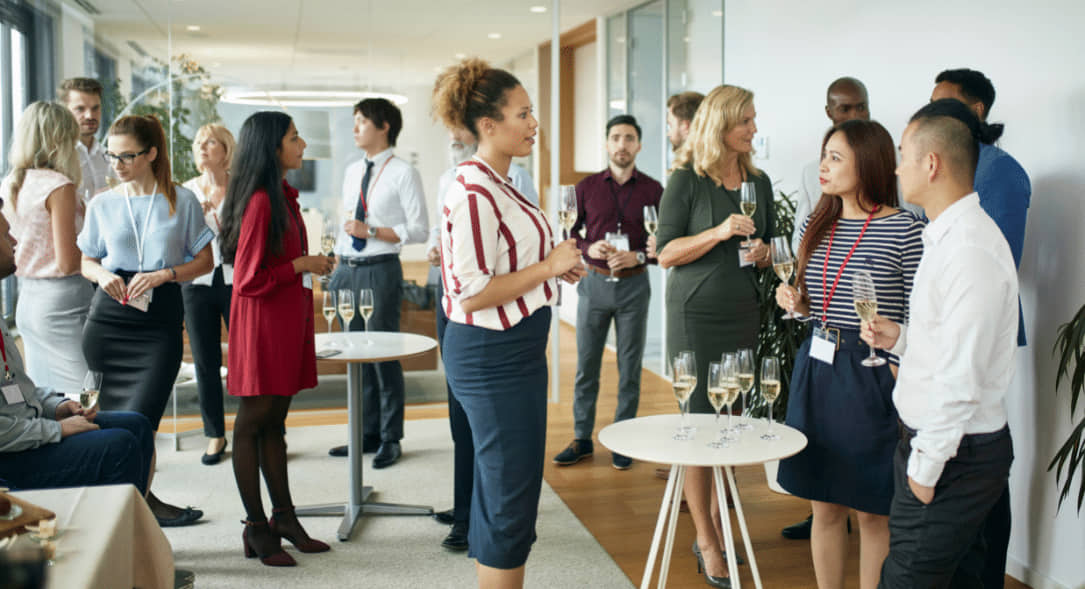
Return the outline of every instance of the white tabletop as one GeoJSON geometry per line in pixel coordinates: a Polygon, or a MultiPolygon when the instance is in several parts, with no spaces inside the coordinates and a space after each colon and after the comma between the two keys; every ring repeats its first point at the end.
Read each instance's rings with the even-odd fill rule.
{"type": "Polygon", "coordinates": [[[340,353],[321,360],[335,362],[378,362],[401,359],[422,354],[434,349],[438,345],[435,339],[420,334],[399,332],[335,332],[330,334],[326,333],[316,333],[315,348],[318,353],[329,348],[329,344],[334,344],[334,348],[340,353]]]}
{"type": "Polygon", "coordinates": [[[772,441],[763,440],[759,437],[766,431],[767,424],[764,419],[753,419],[735,416],[734,423],[745,420],[753,425],[754,429],[739,432],[739,439],[726,448],[710,448],[708,443],[718,438],[721,427],[727,424],[727,416],[722,414],[717,427],[714,415],[696,414],[689,416],[689,423],[697,427],[696,437],[687,441],[674,440],[673,435],[680,422],[678,413],[640,417],[611,424],[599,431],[599,441],[610,450],[642,461],[690,466],[741,465],[758,464],[791,456],[802,450],[808,444],[805,435],[793,428],[779,423],[773,424],[773,432],[780,438],[772,441]]]}

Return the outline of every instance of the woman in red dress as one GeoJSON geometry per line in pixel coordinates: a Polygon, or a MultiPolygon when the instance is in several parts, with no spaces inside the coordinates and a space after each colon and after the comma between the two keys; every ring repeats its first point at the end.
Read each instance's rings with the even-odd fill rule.
{"type": "Polygon", "coordinates": [[[281,549],[281,538],[286,538],[302,552],[328,551],[328,545],[310,538],[295,515],[288,484],[284,424],[292,397],[301,389],[317,386],[314,340],[312,274],[323,275],[333,270],[333,258],[307,255],[307,238],[298,203],[298,192],[283,180],[287,170],[300,168],[305,145],[289,116],[278,112],[256,112],[243,125],[224,204],[220,238],[224,262],[234,264],[231,328],[229,334],[228,391],[241,400],[234,426],[233,471],[246,513],[243,541],[246,557],[258,556],[266,566],[295,566],[295,560],[281,549]],[[262,471],[272,503],[273,517],[268,522],[260,497],[259,480],[262,471]]]}

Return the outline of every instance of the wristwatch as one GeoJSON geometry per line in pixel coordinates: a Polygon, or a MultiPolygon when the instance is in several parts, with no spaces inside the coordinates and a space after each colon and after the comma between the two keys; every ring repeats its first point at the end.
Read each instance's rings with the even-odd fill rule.
{"type": "Polygon", "coordinates": [[[636,253],[636,259],[638,264],[643,266],[646,262],[646,257],[645,253],[639,251],[637,252],[636,253]]]}
{"type": "Polygon", "coordinates": [[[368,229],[368,236],[371,238],[376,238],[377,236],[377,228],[369,224],[368,229]]]}

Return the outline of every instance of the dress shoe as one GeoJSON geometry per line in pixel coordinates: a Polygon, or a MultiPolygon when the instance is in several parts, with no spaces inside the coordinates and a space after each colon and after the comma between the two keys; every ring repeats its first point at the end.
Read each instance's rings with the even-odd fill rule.
{"type": "Polygon", "coordinates": [[[399,442],[391,441],[382,442],[373,460],[372,465],[374,469],[381,469],[392,465],[398,461],[401,456],[401,450],[399,442]]]}
{"type": "MultiPolygon", "coordinates": [[[[363,453],[371,453],[377,451],[381,444],[380,438],[373,438],[363,437],[362,446],[363,453]]],[[[347,457],[349,452],[347,444],[329,449],[329,455],[336,457],[347,457]]]]}
{"type": "Polygon", "coordinates": [[[245,558],[254,558],[258,556],[263,564],[267,566],[287,567],[296,566],[296,561],[279,546],[277,550],[267,553],[261,553],[256,550],[255,544],[251,539],[253,535],[270,535],[275,538],[275,543],[279,544],[279,537],[271,531],[267,522],[254,522],[246,520],[241,520],[245,527],[242,535],[245,558]]]}
{"type": "Polygon", "coordinates": [[[201,458],[202,465],[213,465],[219,463],[224,455],[228,445],[228,441],[224,441],[222,448],[217,452],[212,454],[204,453],[201,458]]]}
{"type": "Polygon", "coordinates": [[[448,510],[434,513],[433,518],[439,523],[445,525],[450,525],[455,524],[454,509],[450,509],[448,510]]]}
{"type": "Polygon", "coordinates": [[[612,453],[612,467],[618,470],[627,470],[632,467],[633,460],[626,456],[616,453],[612,453]]]}
{"type": "Polygon", "coordinates": [[[184,508],[180,508],[180,512],[175,517],[167,518],[154,515],[160,527],[178,527],[190,525],[194,523],[202,517],[203,511],[188,506],[184,508]]]}
{"type": "Polygon", "coordinates": [[[450,532],[441,543],[441,546],[451,551],[464,551],[468,549],[468,524],[459,522],[452,525],[450,532]]]}
{"type": "Polygon", "coordinates": [[[574,439],[567,448],[554,457],[553,462],[560,466],[567,466],[572,465],[593,454],[593,444],[592,440],[574,439]]]}

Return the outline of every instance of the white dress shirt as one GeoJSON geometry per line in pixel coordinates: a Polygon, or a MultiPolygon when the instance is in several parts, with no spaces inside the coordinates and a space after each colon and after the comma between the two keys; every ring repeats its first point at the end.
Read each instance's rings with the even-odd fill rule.
{"type": "MultiPolygon", "coordinates": [[[[217,208],[204,212],[204,216],[207,226],[213,233],[215,237],[211,242],[213,258],[213,271],[193,279],[191,283],[197,285],[211,286],[213,282],[214,269],[221,265],[223,269],[223,278],[226,285],[232,284],[233,268],[231,264],[223,264],[222,254],[219,242],[220,222],[223,213],[222,208],[226,200],[222,201],[217,208]]],[[[200,177],[198,176],[184,183],[182,186],[192,191],[202,206],[209,199],[203,192],[198,181],[200,177]]]]}
{"type": "MultiPolygon", "coordinates": [[[[448,190],[452,185],[455,178],[455,166],[445,171],[439,179],[438,190],[435,211],[435,222],[431,228],[426,247],[427,251],[439,246],[440,236],[440,223],[445,200],[445,196],[448,190]]],[[[539,205],[539,198],[531,175],[522,167],[514,163],[509,168],[508,179],[515,189],[535,205],[539,205]]]]}
{"type": "Polygon", "coordinates": [[[89,150],[81,141],[77,141],[77,150],[79,154],[82,175],[82,179],[78,189],[78,194],[87,203],[97,193],[108,187],[106,177],[116,177],[106,157],[104,147],[95,137],[89,150]]]}
{"type": "Polygon", "coordinates": [[[934,486],[940,478],[945,462],[956,455],[962,435],[994,432],[1007,425],[1004,397],[1015,371],[1015,357],[1018,320],[1018,283],[1014,260],[1007,243],[997,225],[980,207],[978,195],[973,192],[945,209],[942,214],[928,224],[923,234],[924,248],[911,293],[909,324],[903,327],[892,352],[901,356],[900,370],[892,398],[902,421],[918,432],[911,442],[912,448],[907,467],[907,475],[923,486],[934,486]]]}
{"type": "MultiPolygon", "coordinates": [[[[351,236],[341,229],[338,236],[335,253],[346,258],[361,258],[386,254],[399,254],[404,244],[425,242],[428,235],[428,220],[422,182],[419,173],[404,160],[395,156],[390,148],[374,156],[369,186],[366,191],[367,205],[366,223],[374,227],[390,227],[401,240],[397,243],[390,243],[377,238],[367,237],[366,246],[360,251],[354,249],[351,236]]],[[[367,162],[364,158],[349,165],[345,172],[342,193],[342,218],[344,222],[353,219],[359,199],[367,162]]]]}
{"type": "Polygon", "coordinates": [[[543,306],[552,304],[557,295],[556,279],[549,279],[509,303],[469,313],[464,312],[460,303],[480,293],[494,276],[512,273],[544,260],[554,246],[554,234],[545,213],[516,190],[509,180],[501,177],[483,160],[476,156],[456,168],[456,180],[448,191],[442,211],[440,234],[444,298],[441,302],[450,321],[497,330],[507,330],[543,306]]]}

